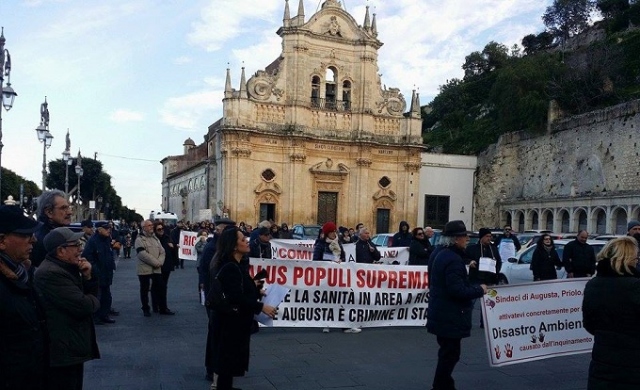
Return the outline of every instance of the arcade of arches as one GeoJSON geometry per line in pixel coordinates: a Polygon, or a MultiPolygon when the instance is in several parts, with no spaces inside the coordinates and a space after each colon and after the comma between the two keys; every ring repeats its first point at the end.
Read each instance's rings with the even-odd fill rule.
{"type": "Polygon", "coordinates": [[[500,206],[501,225],[510,224],[517,231],[522,232],[526,230],[550,230],[556,232],[577,232],[581,230],[586,230],[590,233],[599,234],[627,234],[627,222],[640,219],[640,196],[628,197],[593,198],[583,199],[560,200],[541,202],[503,202],[500,206]]]}

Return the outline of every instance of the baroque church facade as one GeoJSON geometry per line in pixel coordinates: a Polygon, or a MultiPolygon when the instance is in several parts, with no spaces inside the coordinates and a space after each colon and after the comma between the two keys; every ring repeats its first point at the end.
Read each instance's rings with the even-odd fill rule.
{"type": "Polygon", "coordinates": [[[382,82],[378,67],[378,52],[383,44],[378,38],[376,15],[370,18],[368,7],[362,26],[335,0],[326,0],[312,17],[305,19],[303,0],[299,1],[297,15],[292,17],[287,0],[285,4],[283,24],[277,32],[282,39],[282,52],[273,62],[247,79],[243,67],[238,90],[232,87],[231,72],[227,70],[222,117],[210,126],[202,144],[197,145],[190,139],[185,142],[184,155],[163,158],[163,209],[175,212],[186,220],[197,221],[210,210],[212,215],[226,216],[252,224],[265,218],[279,222],[313,224],[335,221],[340,225],[355,226],[360,221],[376,232],[395,231],[400,221],[405,220],[415,227],[417,221],[422,144],[419,96],[414,90],[408,102],[398,88],[388,88],[382,82]]]}

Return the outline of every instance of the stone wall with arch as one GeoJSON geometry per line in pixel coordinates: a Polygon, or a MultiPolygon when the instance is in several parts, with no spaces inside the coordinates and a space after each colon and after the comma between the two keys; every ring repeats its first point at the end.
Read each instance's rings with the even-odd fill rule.
{"type": "Polygon", "coordinates": [[[560,199],[555,201],[523,202],[506,202],[500,206],[501,225],[510,224],[517,231],[537,229],[545,229],[560,233],[577,232],[581,230],[586,230],[590,233],[597,234],[627,234],[626,228],[628,221],[640,219],[640,195],[627,197],[587,198],[560,199]],[[541,216],[539,225],[535,228],[532,218],[524,218],[524,225],[517,223],[525,216],[530,216],[534,214],[541,216]],[[549,218],[552,222],[550,229],[548,224],[549,218]]]}
{"type": "Polygon", "coordinates": [[[536,136],[521,131],[502,135],[496,144],[490,146],[478,156],[478,167],[476,173],[474,226],[501,226],[509,220],[515,230],[519,230],[520,215],[524,215],[523,229],[532,229],[537,214],[539,230],[551,212],[554,231],[575,231],[583,225],[591,232],[606,230],[607,234],[620,233],[629,220],[638,218],[638,210],[640,202],[640,147],[638,139],[640,134],[640,100],[630,102],[574,117],[554,121],[546,135],[536,136]]]}

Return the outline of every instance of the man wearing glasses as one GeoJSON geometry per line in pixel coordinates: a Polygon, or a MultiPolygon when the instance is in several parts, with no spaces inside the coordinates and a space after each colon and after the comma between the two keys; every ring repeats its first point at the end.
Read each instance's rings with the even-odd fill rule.
{"type": "Polygon", "coordinates": [[[49,335],[49,365],[46,388],[53,389],[81,390],[83,386],[83,363],[100,357],[95,335],[95,331],[92,317],[101,305],[96,297],[98,284],[92,278],[92,266],[90,262],[80,257],[81,247],[79,240],[83,233],[75,233],[65,226],[54,229],[45,236],[43,244],[48,255],[35,273],[35,288],[43,303],[49,335]]]}
{"type": "Polygon", "coordinates": [[[96,232],[87,242],[81,255],[88,260],[93,267],[93,276],[98,280],[99,286],[99,291],[100,309],[96,315],[96,325],[111,324],[117,322],[109,316],[116,315],[119,313],[112,309],[112,300],[111,287],[113,280],[113,276],[116,266],[111,247],[112,243],[111,232],[111,225],[105,221],[95,222],[96,232]]]}
{"type": "Polygon", "coordinates": [[[35,242],[34,232],[41,224],[24,216],[20,207],[2,205],[0,209],[0,364],[2,375],[0,379],[0,388],[13,390],[26,389],[43,389],[45,370],[47,366],[46,355],[47,346],[46,342],[43,310],[33,287],[33,280],[24,264],[29,262],[29,257],[35,242]]]}
{"type": "Polygon", "coordinates": [[[58,190],[44,191],[38,198],[37,206],[37,218],[42,224],[35,233],[36,241],[31,255],[32,265],[37,268],[44,259],[46,255],[46,251],[43,244],[44,237],[52,230],[58,227],[68,226],[71,222],[72,210],[67,200],[64,192],[58,190]]]}
{"type": "Polygon", "coordinates": [[[500,257],[503,259],[507,259],[515,257],[516,253],[521,249],[521,245],[517,237],[512,233],[512,229],[510,225],[504,225],[504,234],[496,240],[496,245],[498,248],[500,257]]]}
{"type": "Polygon", "coordinates": [[[138,259],[137,272],[140,284],[140,298],[144,317],[151,317],[151,308],[149,305],[149,291],[151,287],[152,302],[160,302],[162,290],[162,265],[164,264],[166,253],[161,243],[154,233],[154,223],[150,220],[145,220],[142,224],[142,232],[137,238],[134,244],[138,259]]]}

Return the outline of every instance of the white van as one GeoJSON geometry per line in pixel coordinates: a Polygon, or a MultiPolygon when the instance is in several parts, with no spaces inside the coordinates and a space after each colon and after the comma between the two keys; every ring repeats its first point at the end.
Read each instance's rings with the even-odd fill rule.
{"type": "Polygon", "coordinates": [[[171,212],[159,211],[151,211],[149,219],[153,221],[161,220],[162,221],[167,224],[173,225],[177,225],[178,218],[176,214],[171,212]]]}

